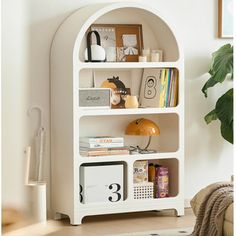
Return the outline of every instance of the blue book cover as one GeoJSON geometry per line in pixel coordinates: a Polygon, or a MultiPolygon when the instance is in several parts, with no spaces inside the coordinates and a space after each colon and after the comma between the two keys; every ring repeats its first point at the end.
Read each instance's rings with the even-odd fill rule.
{"type": "Polygon", "coordinates": [[[166,93],[165,106],[166,107],[168,107],[169,101],[168,102],[169,98],[168,100],[169,96],[170,89],[171,75],[172,69],[167,69],[169,70],[168,77],[168,84],[166,93]]]}

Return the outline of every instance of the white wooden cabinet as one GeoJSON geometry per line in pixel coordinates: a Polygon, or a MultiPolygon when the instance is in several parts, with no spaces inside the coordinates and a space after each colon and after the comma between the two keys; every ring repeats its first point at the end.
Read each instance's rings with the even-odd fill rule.
{"type": "MultiPolygon", "coordinates": [[[[168,13],[168,8],[164,14],[155,9],[134,2],[130,3],[122,2],[123,3],[99,4],[89,5],[77,10],[62,22],[55,35],[51,50],[51,151],[52,207],[56,217],[64,214],[69,216],[71,224],[80,225],[83,216],[115,213],[169,209],[175,209],[178,216],[184,215],[184,102],[184,79],[183,56],[174,28],[165,21],[164,15],[168,13]],[[144,68],[177,68],[179,72],[179,94],[177,106],[168,108],[123,109],[85,110],[79,107],[79,88],[91,86],[92,72],[99,70],[130,70],[132,74],[132,84],[139,87],[140,81],[136,80],[136,75],[140,74],[144,68]],[[85,47],[85,35],[90,25],[95,23],[126,24],[142,24],[144,44],[144,48],[161,48],[164,52],[164,62],[121,62],[85,63],[83,58],[85,47]],[[153,140],[150,147],[159,152],[151,154],[142,154],[123,156],[81,157],[79,151],[79,137],[87,135],[103,135],[124,136],[124,129],[129,122],[140,117],[149,118],[158,124],[161,130],[161,135],[153,140]],[[105,163],[108,162],[118,162],[124,164],[125,193],[123,201],[112,203],[90,203],[86,204],[80,203],[80,168],[82,164],[95,163],[105,163]],[[170,177],[170,197],[161,199],[134,200],[133,193],[133,163],[137,160],[150,160],[169,167],[170,177]]],[[[125,137],[126,145],[136,144],[145,145],[146,138],[125,137]]]]}

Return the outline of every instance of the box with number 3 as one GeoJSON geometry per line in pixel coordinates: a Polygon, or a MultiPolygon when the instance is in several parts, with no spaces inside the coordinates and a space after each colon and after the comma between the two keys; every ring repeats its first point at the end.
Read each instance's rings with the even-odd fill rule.
{"type": "Polygon", "coordinates": [[[121,164],[114,164],[110,165],[106,164],[107,165],[85,166],[81,166],[80,177],[80,200],[82,203],[103,202],[114,202],[123,201],[124,196],[123,183],[123,170],[124,166],[121,164]]]}

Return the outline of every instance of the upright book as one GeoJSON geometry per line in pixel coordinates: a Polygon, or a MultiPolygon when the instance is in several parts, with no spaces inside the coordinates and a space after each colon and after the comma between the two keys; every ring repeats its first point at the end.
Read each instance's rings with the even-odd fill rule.
{"type": "Polygon", "coordinates": [[[161,76],[161,83],[160,92],[159,107],[162,108],[164,107],[165,93],[165,86],[166,70],[164,69],[162,69],[161,76]]]}

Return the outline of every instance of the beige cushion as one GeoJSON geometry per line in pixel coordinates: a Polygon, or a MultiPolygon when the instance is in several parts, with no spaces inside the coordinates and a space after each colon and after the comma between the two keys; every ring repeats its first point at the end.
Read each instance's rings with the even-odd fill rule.
{"type": "Polygon", "coordinates": [[[217,182],[219,183],[214,183],[210,185],[209,185],[198,192],[191,201],[190,203],[192,208],[195,215],[197,215],[199,209],[201,204],[203,201],[206,195],[210,194],[214,189],[216,184],[222,183],[226,183],[224,182],[217,182]]]}
{"type": "MultiPolygon", "coordinates": [[[[214,183],[204,188],[197,193],[191,201],[190,203],[194,213],[197,216],[200,206],[204,199],[207,194],[211,193],[214,188],[215,185],[219,183],[214,183]]],[[[223,236],[233,236],[233,202],[226,210],[224,218],[223,231],[223,236]]],[[[222,181],[221,183],[223,183],[222,181]]]]}

